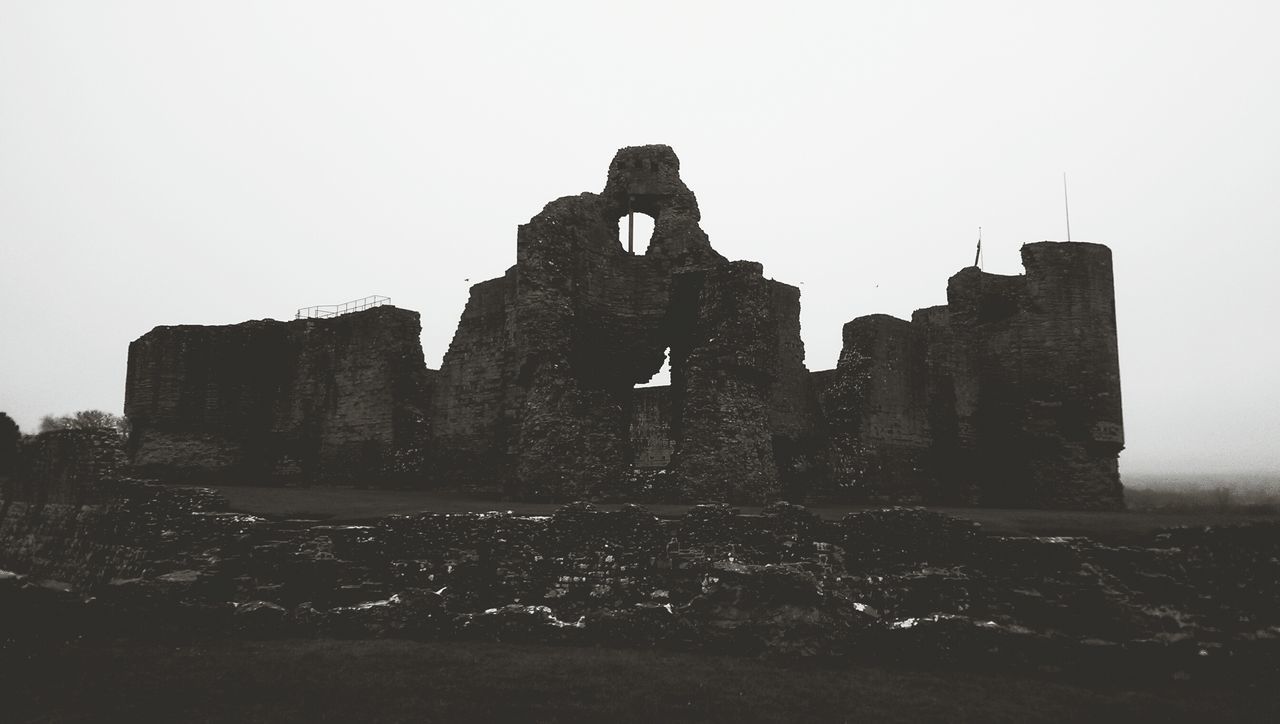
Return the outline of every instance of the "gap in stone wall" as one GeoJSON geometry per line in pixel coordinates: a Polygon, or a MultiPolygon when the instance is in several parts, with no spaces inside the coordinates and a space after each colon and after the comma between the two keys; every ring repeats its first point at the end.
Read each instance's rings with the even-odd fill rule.
{"type": "MultiPolygon", "coordinates": [[[[634,253],[639,256],[646,253],[653,235],[655,223],[654,219],[646,213],[636,211],[634,215],[634,253]]],[[[625,252],[628,246],[628,217],[625,213],[618,221],[618,236],[621,247],[625,252]]]]}
{"type": "Polygon", "coordinates": [[[648,381],[639,383],[633,386],[636,388],[666,386],[671,384],[670,356],[671,352],[669,346],[664,352],[665,357],[661,367],[648,381]]]}

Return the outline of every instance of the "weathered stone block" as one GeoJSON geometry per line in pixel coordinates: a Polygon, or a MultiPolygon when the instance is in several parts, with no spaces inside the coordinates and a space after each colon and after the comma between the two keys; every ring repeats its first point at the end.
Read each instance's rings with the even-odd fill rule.
{"type": "Polygon", "coordinates": [[[131,344],[125,410],[133,428],[130,443],[134,465],[145,474],[171,479],[234,480],[238,482],[329,481],[339,480],[366,484],[422,476],[412,462],[425,456],[427,409],[431,377],[422,359],[418,314],[386,306],[333,318],[255,322],[219,327],[159,327],[131,344]]]}

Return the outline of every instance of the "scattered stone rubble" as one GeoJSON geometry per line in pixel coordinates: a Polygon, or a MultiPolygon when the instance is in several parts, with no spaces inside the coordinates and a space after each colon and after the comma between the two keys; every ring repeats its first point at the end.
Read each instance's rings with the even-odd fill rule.
{"type": "Polygon", "coordinates": [[[0,600],[0,626],[10,642],[41,635],[394,637],[664,647],[725,652],[892,660],[1180,676],[1237,676],[1277,670],[1280,637],[1280,524],[1167,530],[1135,546],[1109,546],[1081,538],[1002,537],[986,534],[975,524],[918,508],[871,509],[828,522],[793,504],[772,504],[758,516],[743,516],[727,505],[695,505],[681,519],[659,519],[638,505],[605,512],[588,503],[568,504],[550,516],[421,513],[347,525],[297,520],[269,520],[227,511],[224,500],[207,490],[171,488],[126,479],[99,486],[100,501],[89,505],[4,499],[0,535],[0,600]]]}

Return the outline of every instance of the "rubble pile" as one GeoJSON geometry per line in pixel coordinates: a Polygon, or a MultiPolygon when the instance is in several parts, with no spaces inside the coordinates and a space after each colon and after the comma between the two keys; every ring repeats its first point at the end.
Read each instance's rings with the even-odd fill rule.
{"type": "Polygon", "coordinates": [[[1004,537],[987,534],[973,523],[921,509],[869,510],[826,522],[799,506],[779,502],[750,517],[724,504],[695,506],[679,519],[660,519],[636,504],[604,511],[587,502],[567,504],[550,516],[518,516],[503,512],[393,516],[361,525],[266,519],[229,512],[221,499],[209,491],[119,481],[99,487],[114,492],[99,504],[78,506],[5,501],[0,549],[0,618],[7,638],[58,635],[399,637],[666,647],[731,652],[1096,670],[1138,667],[1180,675],[1275,670],[1280,635],[1280,524],[1166,530],[1138,546],[1110,546],[1082,538],[1004,537]]]}

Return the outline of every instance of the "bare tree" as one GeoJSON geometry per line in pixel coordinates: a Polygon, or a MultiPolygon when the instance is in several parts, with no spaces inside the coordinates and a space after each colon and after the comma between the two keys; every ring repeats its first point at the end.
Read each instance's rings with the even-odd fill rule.
{"type": "Polygon", "coordinates": [[[46,432],[54,430],[73,429],[83,430],[88,429],[105,429],[114,431],[123,438],[127,437],[129,428],[127,418],[99,410],[84,410],[68,415],[59,416],[47,415],[42,418],[40,424],[40,432],[46,432]]]}

